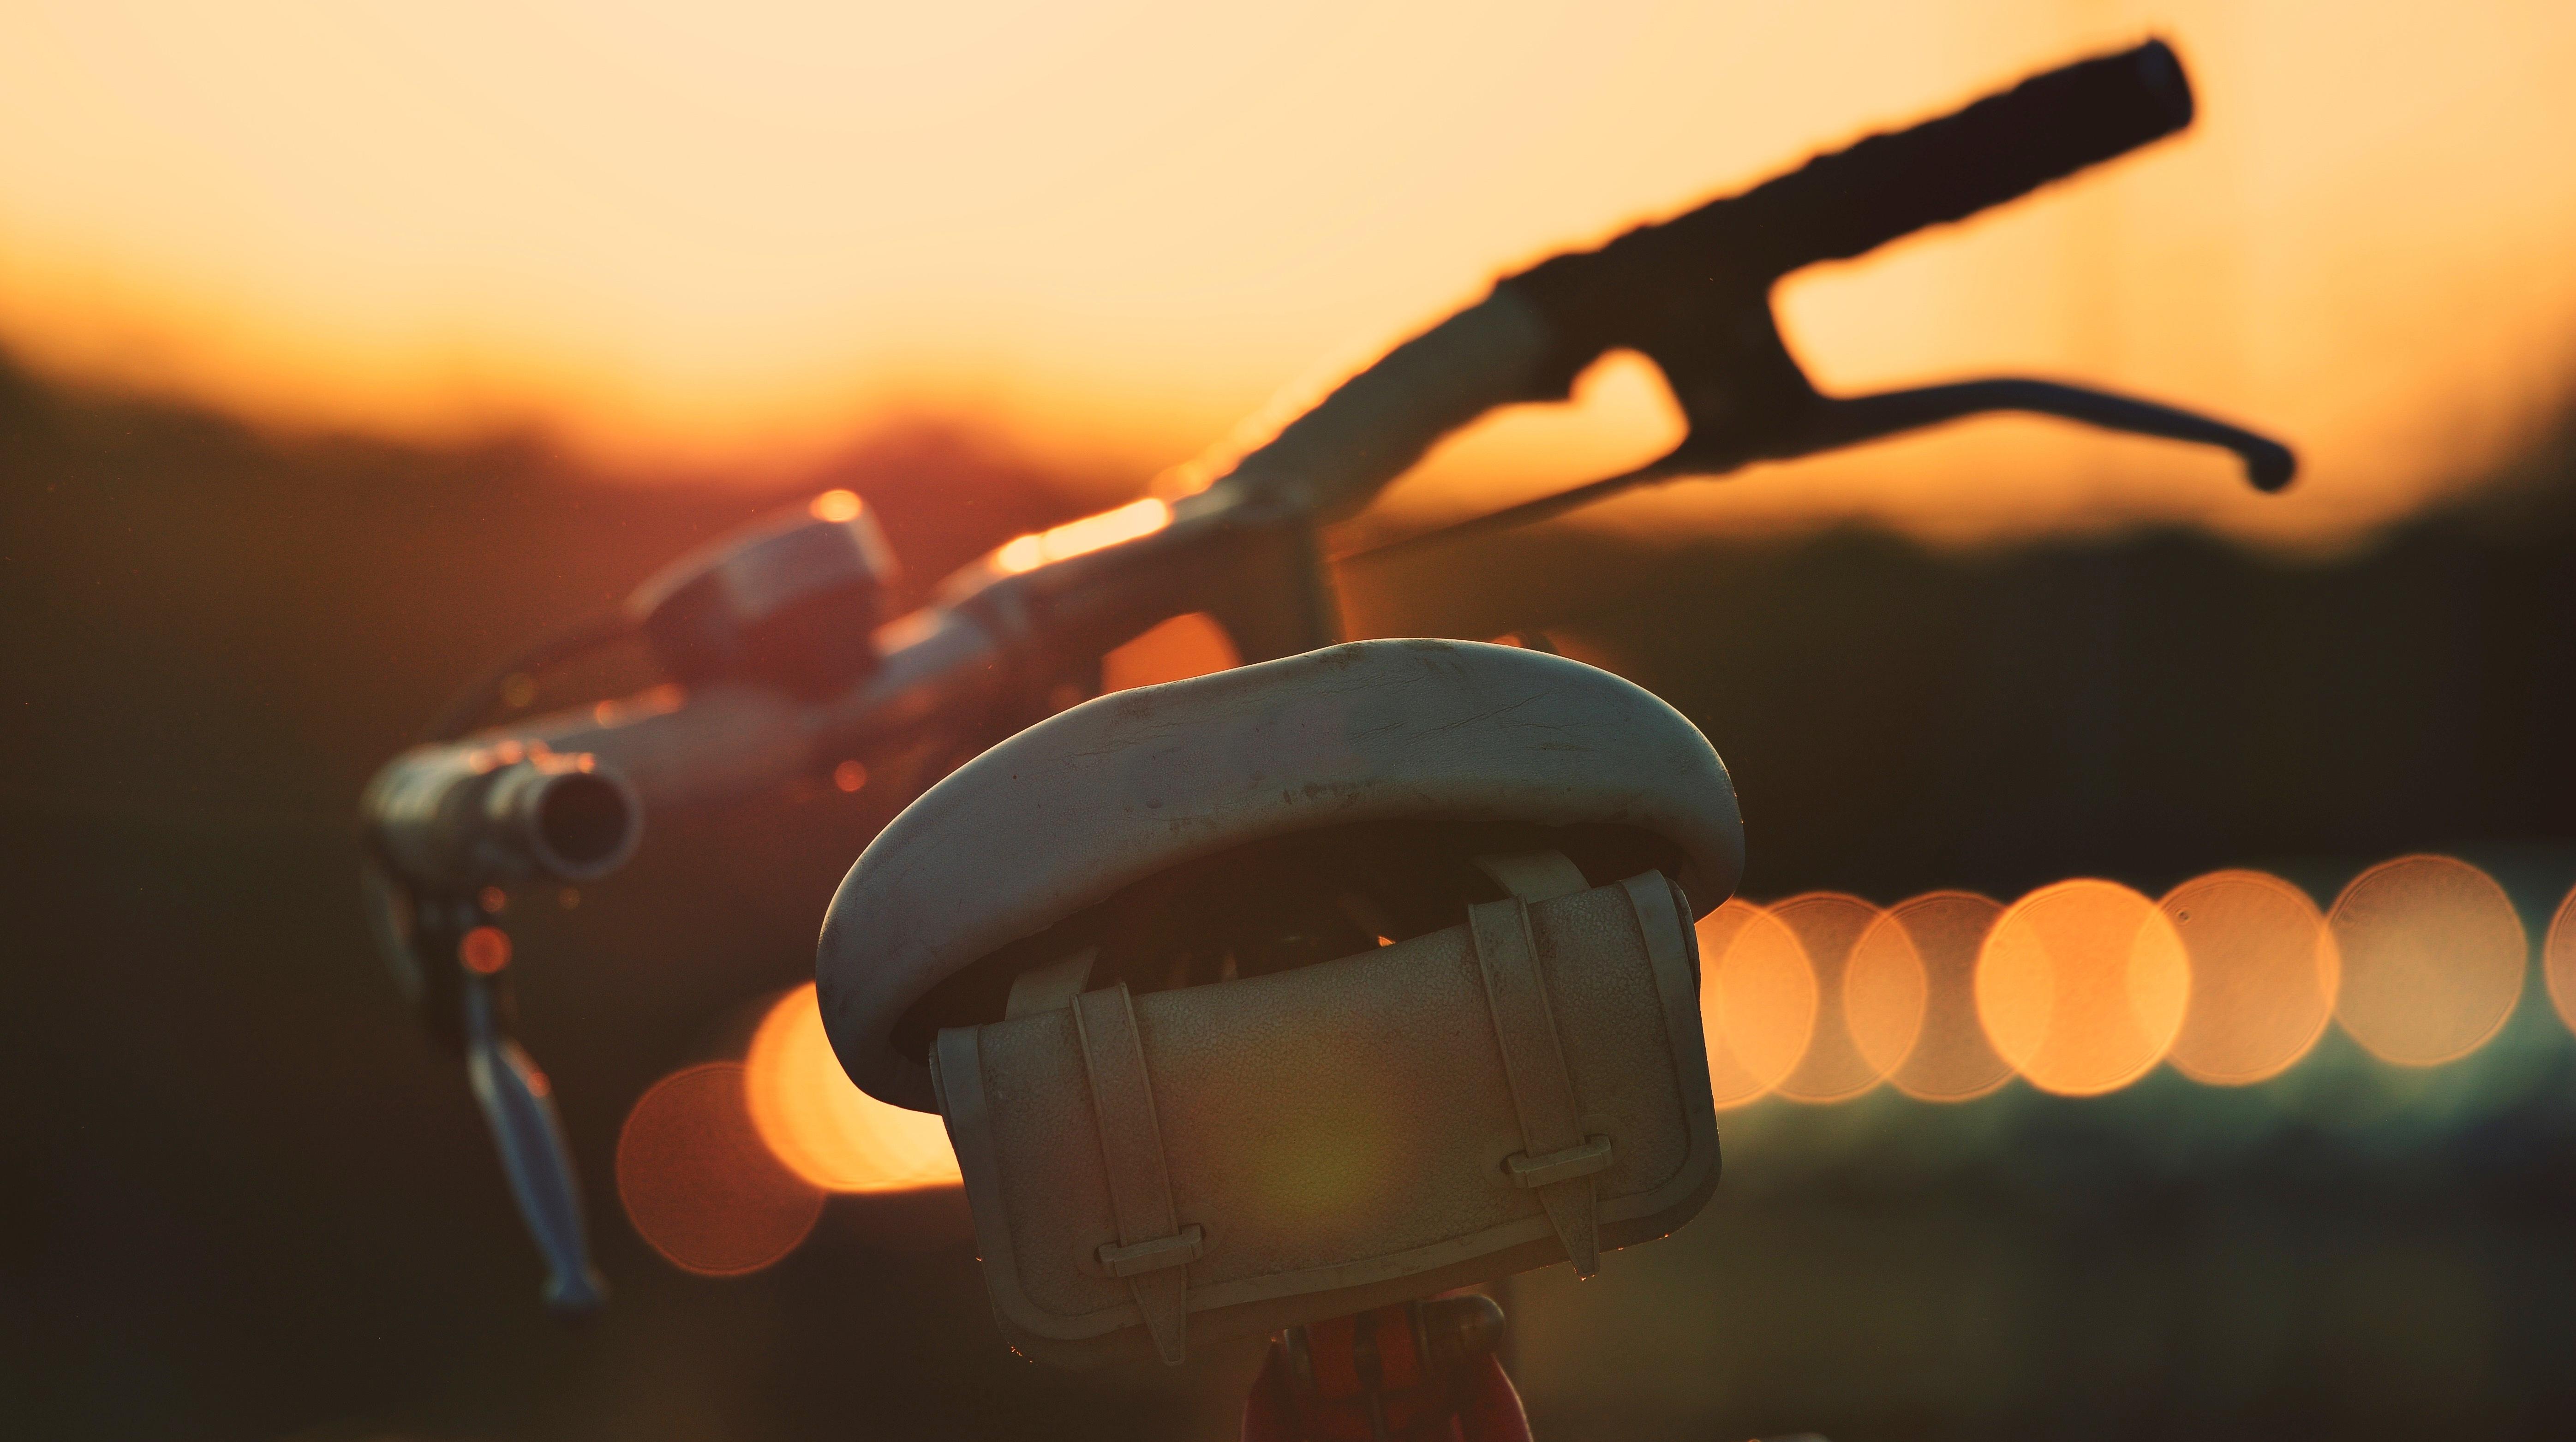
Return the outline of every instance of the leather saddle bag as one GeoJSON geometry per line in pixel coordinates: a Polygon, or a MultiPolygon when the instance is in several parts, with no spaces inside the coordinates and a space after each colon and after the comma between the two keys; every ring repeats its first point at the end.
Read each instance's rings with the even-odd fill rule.
{"type": "Polygon", "coordinates": [[[1252,978],[1134,994],[1121,982],[996,1022],[938,1032],[932,1078],[964,1176],[991,1298],[1004,1333],[1026,1355],[1071,1365],[1152,1354],[1176,1364],[1195,1346],[1360,1311],[1565,1260],[1589,1276],[1601,1252],[1666,1235],[1700,1210],[1719,1178],[1718,1142],[1701,1027],[1691,911],[1676,885],[1654,871],[1612,885],[1470,905],[1464,924],[1334,960],[1252,978]]]}

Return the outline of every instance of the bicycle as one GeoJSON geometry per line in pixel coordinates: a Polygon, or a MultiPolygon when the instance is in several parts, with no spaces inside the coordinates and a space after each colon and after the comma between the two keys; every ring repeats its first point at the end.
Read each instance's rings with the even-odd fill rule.
{"type": "MultiPolygon", "coordinates": [[[[486,888],[533,876],[585,881],[617,869],[638,847],[647,810],[758,796],[852,760],[864,765],[923,751],[954,762],[1101,688],[1102,657],[1159,622],[1195,612],[1211,616],[1247,663],[1298,654],[1342,639],[1320,528],[1356,513],[1448,433],[1505,404],[1566,399],[1577,376],[1608,350],[1635,349],[1659,366],[1689,421],[1684,441],[1652,464],[1356,554],[1414,551],[1544,519],[1628,488],[1837,448],[1986,412],[2016,410],[2235,451],[2258,490],[2288,485],[2297,462],[2281,443],[2190,411],[2055,381],[1994,377],[1849,398],[1816,391],[1781,338],[1769,301],[1773,285],[1804,265],[1857,256],[1922,227],[1958,220],[2178,131],[2193,118],[2193,94],[2173,50],[2157,40],[2038,75],[1939,119],[1862,140],[1745,191],[1501,279],[1485,298],[1397,346],[1193,495],[1144,500],[1010,542],[948,578],[929,605],[901,617],[881,614],[892,558],[863,506],[837,493],[683,559],[639,587],[621,609],[546,637],[469,688],[368,786],[362,806],[369,908],[380,947],[434,1035],[462,1054],[522,1214],[547,1265],[547,1304],[577,1314],[605,1300],[546,1080],[504,1024],[511,946],[486,888]],[[513,678],[640,632],[674,687],[474,732],[513,678]]],[[[937,780],[935,761],[906,782],[937,780]]]]}

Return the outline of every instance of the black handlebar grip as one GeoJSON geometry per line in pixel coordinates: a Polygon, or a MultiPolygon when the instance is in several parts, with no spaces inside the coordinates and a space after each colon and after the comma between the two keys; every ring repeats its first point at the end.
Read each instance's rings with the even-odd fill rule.
{"type": "Polygon", "coordinates": [[[1735,196],[1720,198],[1665,223],[1638,227],[1595,252],[1561,255],[1504,282],[1547,316],[1561,352],[1551,365],[1565,380],[1609,346],[1640,343],[1648,332],[1694,310],[1692,293],[1758,297],[1783,274],[1818,261],[1853,257],[1922,227],[1960,219],[2181,129],[2193,118],[2194,100],[2180,61],[2164,42],[2154,41],[2045,72],[1943,117],[1897,132],[1874,135],[1735,196]]]}
{"type": "Polygon", "coordinates": [[[1854,257],[1925,226],[1957,220],[2181,129],[2193,119],[2194,103],[2187,76],[2174,52],[2160,39],[2046,72],[1947,116],[1898,132],[1873,135],[1737,197],[1675,220],[1667,230],[1688,233],[1703,216],[1730,241],[1729,267],[1768,279],[1817,261],[1854,257]]]}

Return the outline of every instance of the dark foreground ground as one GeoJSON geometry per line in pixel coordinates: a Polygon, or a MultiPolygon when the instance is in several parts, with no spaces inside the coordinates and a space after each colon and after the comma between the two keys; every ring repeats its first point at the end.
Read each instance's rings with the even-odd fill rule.
{"type": "MultiPolygon", "coordinates": [[[[618,1303],[586,1329],[559,1330],[534,1305],[536,1272],[457,1070],[420,1035],[366,949],[347,822],[358,786],[461,679],[541,625],[616,595],[657,563],[788,493],[596,485],[532,448],[431,456],[349,444],[272,445],[187,414],[59,396],[0,372],[0,675],[4,675],[0,979],[0,1431],[46,1439],[1219,1437],[1249,1361],[1234,1353],[1175,1377],[1065,1378],[1011,1359],[992,1333],[952,1204],[837,1200],[807,1247],[766,1275],[719,1283],[676,1274],[633,1237],[595,1179],[592,1216],[618,1303]]],[[[2576,1048],[2533,989],[2504,1039],[2453,1069],[2399,1075],[2335,1042],[2272,1086],[2221,1094],[2163,1075],[2110,1099],[2064,1103],[2018,1090],[1949,1110],[1884,1096],[1827,1111],[1768,1104],[1728,1117],[1728,1177],[1713,1208],[1673,1241],[1618,1256],[1594,1284],[1542,1274],[1515,1296],[1520,1369],[1546,1439],[1725,1438],[1812,1428],[1840,1438],[2576,1436],[2576,1048]]],[[[1352,582],[1351,613],[1374,632],[1479,635],[1549,624],[1689,711],[1725,752],[1746,795],[1757,896],[1830,886],[1888,899],[1943,885],[2001,894],[2082,873],[2153,889],[2220,865],[2267,865],[2327,894],[2359,865],[2413,850],[2457,850],[2504,878],[2536,932],[2576,874],[2576,474],[2555,451],[2534,458],[2510,508],[2434,519],[2333,567],[2290,567],[2173,534],[1946,559],[1873,534],[1633,555],[1553,536],[1352,582]]],[[[636,867],[524,928],[524,1019],[593,1180],[635,1095],[737,1026],[743,1005],[806,974],[822,900],[888,807],[869,792],[664,819],[636,867]]],[[[823,477],[867,492],[921,577],[1071,506],[1044,478],[930,435],[856,454],[823,477]]]]}

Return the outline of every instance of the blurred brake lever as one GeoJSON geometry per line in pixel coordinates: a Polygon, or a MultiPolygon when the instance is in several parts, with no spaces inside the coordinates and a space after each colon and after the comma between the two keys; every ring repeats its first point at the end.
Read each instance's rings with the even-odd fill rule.
{"type": "Polygon", "coordinates": [[[496,1023],[493,979],[478,975],[465,979],[463,1002],[465,1058],[472,1090],[488,1121],[521,1214],[550,1272],[542,1296],[550,1310],[570,1317],[597,1311],[605,1302],[605,1283],[590,1262],[579,1191],[545,1075],[522,1048],[496,1023]]]}
{"type": "Polygon", "coordinates": [[[542,1298],[556,1314],[573,1318],[596,1311],[606,1303],[606,1284],[591,1262],[578,1182],[545,1074],[508,1033],[504,1022],[506,977],[512,954],[509,939],[476,902],[419,895],[374,863],[362,869],[365,906],[380,949],[438,1042],[463,1054],[471,1089],[495,1139],[515,1202],[549,1272],[542,1298]]]}

